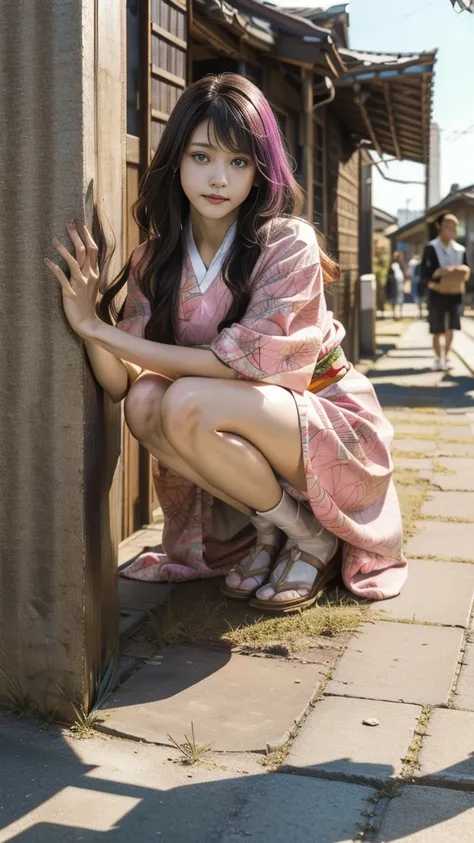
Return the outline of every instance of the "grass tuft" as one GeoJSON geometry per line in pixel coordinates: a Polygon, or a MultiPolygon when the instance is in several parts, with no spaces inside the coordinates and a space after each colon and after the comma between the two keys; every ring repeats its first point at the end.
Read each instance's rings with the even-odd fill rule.
{"type": "Polygon", "coordinates": [[[32,700],[29,694],[24,692],[19,683],[10,677],[6,671],[0,667],[0,673],[5,678],[7,685],[7,700],[4,707],[8,713],[17,718],[26,717],[33,717],[38,716],[38,706],[32,700]]]}
{"type": "Polygon", "coordinates": [[[272,771],[276,770],[284,764],[290,749],[290,743],[288,742],[268,753],[261,761],[262,766],[272,771]]]}
{"type": "Polygon", "coordinates": [[[416,486],[425,487],[429,489],[431,485],[430,480],[419,475],[419,470],[415,469],[399,468],[395,466],[393,474],[394,482],[397,487],[404,486],[416,486]]]}
{"type": "Polygon", "coordinates": [[[413,738],[407,751],[406,756],[402,759],[403,765],[402,777],[407,778],[412,776],[415,770],[419,768],[419,754],[422,746],[423,738],[426,732],[431,713],[431,706],[425,705],[422,710],[417,725],[415,729],[413,738]]]}
{"type": "Polygon", "coordinates": [[[264,653],[269,656],[287,657],[316,643],[318,638],[333,639],[356,630],[366,617],[368,607],[335,591],[335,597],[325,597],[314,607],[291,614],[262,615],[256,610],[251,609],[246,602],[226,601],[219,592],[220,584],[218,580],[195,582],[181,585],[170,597],[167,606],[148,614],[148,621],[155,639],[161,647],[184,642],[200,645],[217,645],[240,649],[247,653],[264,653]]]}
{"type": "Polygon", "coordinates": [[[397,489],[402,516],[404,534],[405,538],[412,538],[417,532],[416,522],[421,519],[421,512],[423,505],[428,498],[430,490],[430,483],[425,484],[413,487],[409,487],[402,485],[397,489]]]}
{"type": "Polygon", "coordinates": [[[95,725],[99,722],[101,722],[100,712],[94,711],[87,713],[83,706],[79,707],[72,703],[76,716],[76,720],[71,727],[71,732],[76,739],[83,739],[92,737],[95,725]]]}
{"type": "Polygon", "coordinates": [[[181,758],[181,762],[185,765],[191,766],[197,764],[204,764],[204,766],[213,766],[206,764],[203,760],[204,756],[210,752],[213,744],[205,745],[200,745],[196,742],[193,722],[191,722],[191,740],[185,735],[185,739],[182,744],[178,743],[170,734],[168,738],[176,749],[180,752],[181,758]]]}

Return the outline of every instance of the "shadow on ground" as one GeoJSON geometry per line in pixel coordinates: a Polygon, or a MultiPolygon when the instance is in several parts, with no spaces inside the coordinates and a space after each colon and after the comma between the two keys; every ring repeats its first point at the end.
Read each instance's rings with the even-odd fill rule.
{"type": "MultiPolygon", "coordinates": [[[[224,843],[252,838],[260,843],[307,843],[317,831],[317,843],[335,843],[352,839],[359,823],[366,823],[360,812],[370,810],[379,815],[387,807],[384,799],[377,805],[370,803],[391,791],[384,788],[376,794],[367,784],[366,773],[388,781],[392,772],[390,766],[353,763],[349,758],[333,761],[334,777],[329,766],[298,770],[298,776],[283,772],[254,775],[235,775],[221,767],[198,773],[198,769],[169,763],[160,766],[156,748],[125,742],[113,742],[98,738],[80,742],[73,748],[56,729],[49,733],[40,732],[34,723],[2,719],[0,731],[0,748],[2,760],[2,786],[0,808],[0,840],[26,843],[56,843],[67,841],[101,842],[107,837],[115,843],[132,843],[162,839],[169,843],[224,843]],[[187,778],[200,775],[211,780],[194,783],[187,778]],[[339,781],[341,764],[345,770],[345,781],[339,781]]],[[[400,799],[393,800],[389,809],[401,815],[384,829],[383,840],[388,843],[436,826],[474,807],[474,793],[426,790],[421,793],[417,787],[403,786],[400,799]],[[434,799],[426,799],[418,812],[404,810],[404,800],[416,798],[417,790],[420,800],[428,792],[434,793],[434,799]]],[[[455,777],[457,765],[441,772],[455,777]]]]}

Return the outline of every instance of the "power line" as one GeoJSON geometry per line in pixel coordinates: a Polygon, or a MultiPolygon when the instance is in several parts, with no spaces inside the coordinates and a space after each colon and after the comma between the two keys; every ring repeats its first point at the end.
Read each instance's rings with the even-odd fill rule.
{"type": "Polygon", "coordinates": [[[364,34],[370,34],[373,32],[378,32],[386,29],[424,11],[435,4],[439,2],[439,0],[429,0],[429,2],[413,10],[402,15],[387,21],[384,21],[381,25],[364,30],[364,34]]]}

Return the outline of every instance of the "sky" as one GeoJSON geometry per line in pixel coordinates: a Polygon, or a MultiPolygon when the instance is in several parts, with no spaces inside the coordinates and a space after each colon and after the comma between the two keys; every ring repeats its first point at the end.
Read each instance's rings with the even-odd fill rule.
{"type": "MultiPolygon", "coordinates": [[[[356,49],[393,52],[419,52],[438,48],[438,54],[435,69],[433,112],[432,119],[441,127],[441,196],[446,195],[454,182],[464,186],[474,184],[474,14],[454,12],[449,0],[385,0],[353,0],[350,5],[350,47],[356,49]]],[[[407,207],[411,210],[424,209],[424,187],[415,185],[398,185],[387,182],[374,171],[373,190],[373,205],[396,215],[398,209],[407,207]]],[[[385,172],[389,177],[418,181],[424,180],[424,166],[410,162],[395,162],[387,165],[385,172]]],[[[301,4],[317,7],[328,7],[338,0],[300,0],[301,4]]],[[[294,0],[272,0],[281,7],[298,5],[294,0]]]]}

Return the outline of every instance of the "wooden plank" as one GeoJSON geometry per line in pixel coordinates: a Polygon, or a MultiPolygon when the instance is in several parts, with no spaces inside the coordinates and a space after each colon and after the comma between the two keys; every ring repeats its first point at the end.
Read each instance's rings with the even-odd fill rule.
{"type": "Polygon", "coordinates": [[[359,186],[359,182],[357,178],[351,176],[347,171],[344,170],[340,172],[340,178],[341,178],[353,186],[358,192],[359,186]]]}
{"type": "Polygon", "coordinates": [[[394,116],[392,101],[391,99],[389,86],[386,82],[384,86],[384,92],[385,100],[389,121],[395,153],[398,160],[402,159],[400,148],[394,116]]]}
{"type": "Polygon", "coordinates": [[[185,88],[186,82],[184,78],[177,76],[162,68],[161,68],[154,64],[151,64],[151,75],[156,78],[158,78],[180,88],[185,88]]]}
{"type": "Polygon", "coordinates": [[[156,35],[161,39],[183,50],[187,50],[187,42],[179,37],[164,29],[157,24],[152,22],[151,27],[152,34],[156,35]]]}
{"type": "Polygon", "coordinates": [[[185,13],[187,12],[187,7],[185,3],[178,2],[180,1],[178,0],[165,0],[165,1],[168,5],[172,6],[182,12],[185,13]]]}
{"type": "Polygon", "coordinates": [[[140,57],[139,78],[139,99],[140,103],[139,116],[140,171],[140,176],[144,173],[150,162],[150,118],[151,96],[151,82],[149,70],[151,59],[150,14],[150,0],[143,0],[139,7],[139,40],[140,48],[139,53],[140,57]]]}
{"type": "Polygon", "coordinates": [[[355,85],[354,88],[356,99],[365,125],[374,146],[381,158],[382,156],[382,151],[377,139],[366,107],[362,99],[360,85],[355,85]]]}
{"type": "Polygon", "coordinates": [[[126,139],[126,162],[132,164],[139,165],[140,159],[139,138],[136,136],[127,134],[126,139]]]}
{"type": "Polygon", "coordinates": [[[164,112],[152,108],[151,111],[151,115],[152,119],[158,120],[158,121],[166,123],[169,119],[170,115],[164,112]]]}
{"type": "Polygon", "coordinates": [[[358,196],[354,194],[349,194],[339,189],[337,191],[337,196],[344,199],[353,205],[357,208],[358,204],[358,196]]]}
{"type": "MultiPolygon", "coordinates": [[[[219,51],[232,58],[245,58],[243,51],[243,43],[240,50],[238,43],[232,41],[230,37],[221,32],[214,31],[207,21],[202,19],[196,13],[195,9],[192,24],[192,31],[193,39],[197,36],[206,44],[219,51]]],[[[252,58],[255,62],[255,57],[252,58]]]]}

